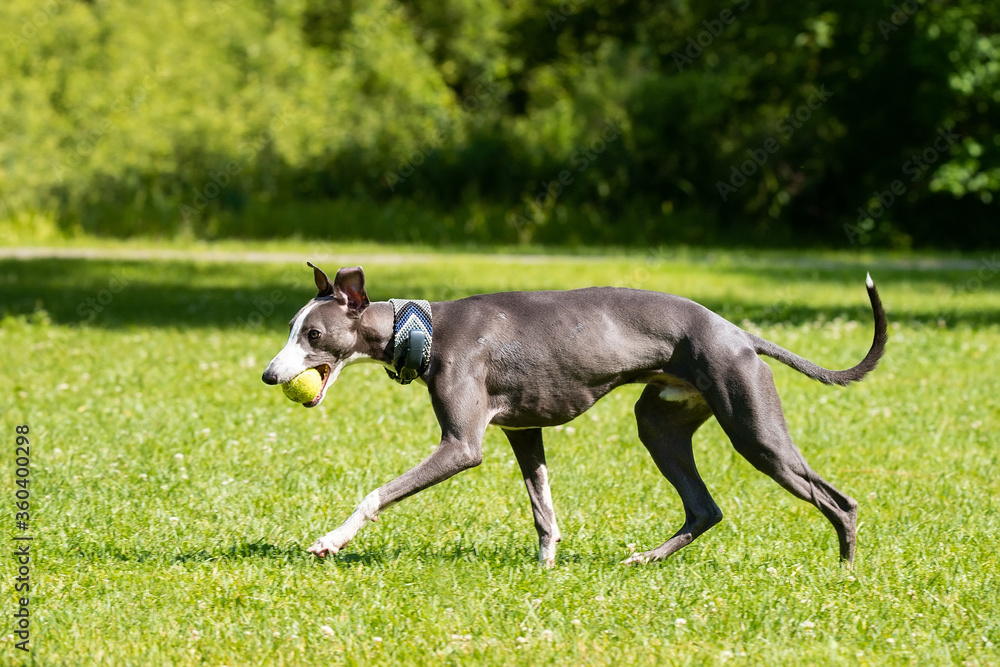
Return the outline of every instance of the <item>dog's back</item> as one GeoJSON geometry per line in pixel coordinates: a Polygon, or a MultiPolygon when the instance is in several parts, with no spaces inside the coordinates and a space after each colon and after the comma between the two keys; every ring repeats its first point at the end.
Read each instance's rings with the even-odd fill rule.
{"type": "Polygon", "coordinates": [[[597,287],[566,291],[510,292],[474,296],[456,301],[433,303],[436,346],[429,373],[443,365],[468,367],[470,373],[482,373],[489,395],[496,399],[494,423],[505,426],[562,424],[576,417],[613,388],[625,383],[642,382],[665,372],[677,346],[692,329],[692,320],[721,318],[693,301],[665,293],[610,287],[597,287]]]}

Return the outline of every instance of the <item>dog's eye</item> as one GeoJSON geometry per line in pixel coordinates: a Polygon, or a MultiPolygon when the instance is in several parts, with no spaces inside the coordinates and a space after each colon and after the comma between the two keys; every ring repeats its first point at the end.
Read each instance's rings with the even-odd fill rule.
{"type": "Polygon", "coordinates": [[[321,332],[317,330],[313,329],[308,332],[308,336],[309,340],[316,340],[321,336],[321,332]]]}

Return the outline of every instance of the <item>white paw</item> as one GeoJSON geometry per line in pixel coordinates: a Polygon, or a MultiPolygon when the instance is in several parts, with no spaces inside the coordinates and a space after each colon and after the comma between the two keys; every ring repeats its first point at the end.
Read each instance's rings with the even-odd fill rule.
{"type": "Polygon", "coordinates": [[[335,555],[346,545],[347,541],[339,540],[334,532],[316,540],[313,545],[306,550],[318,557],[323,558],[329,555],[335,555]]]}
{"type": "Polygon", "coordinates": [[[538,555],[538,561],[547,569],[552,569],[555,565],[556,547],[554,542],[548,545],[540,547],[538,555]]]}
{"type": "Polygon", "coordinates": [[[623,565],[634,565],[647,564],[650,558],[648,553],[641,552],[639,553],[635,553],[620,562],[623,565]]]}

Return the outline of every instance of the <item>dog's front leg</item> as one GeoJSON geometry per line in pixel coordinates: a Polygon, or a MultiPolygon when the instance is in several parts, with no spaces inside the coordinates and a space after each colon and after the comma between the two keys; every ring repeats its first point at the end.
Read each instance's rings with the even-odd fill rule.
{"type": "Polygon", "coordinates": [[[480,465],[482,458],[481,444],[482,432],[475,436],[462,437],[450,434],[443,437],[441,443],[429,457],[399,477],[369,493],[347,520],[340,526],[317,540],[307,551],[321,557],[336,553],[349,543],[357,533],[367,522],[376,518],[381,511],[400,500],[447,479],[463,470],[480,465]]]}
{"type": "Polygon", "coordinates": [[[539,540],[538,560],[547,567],[553,567],[555,562],[556,544],[562,538],[556,521],[549,484],[541,428],[520,430],[504,430],[513,450],[521,471],[531,502],[535,525],[539,540]]]}

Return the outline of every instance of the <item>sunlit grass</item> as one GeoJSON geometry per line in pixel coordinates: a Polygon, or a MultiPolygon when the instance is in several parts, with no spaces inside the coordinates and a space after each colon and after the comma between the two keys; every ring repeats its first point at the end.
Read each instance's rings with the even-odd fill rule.
{"type": "MultiPolygon", "coordinates": [[[[679,500],[636,440],[632,409],[639,387],[620,389],[567,428],[546,432],[554,499],[564,537],[554,570],[538,567],[530,508],[513,456],[499,430],[487,432],[484,464],[392,508],[336,557],[319,562],[304,551],[314,538],[342,521],[364,495],[428,454],[439,433],[423,388],[395,386],[378,367],[350,367],[319,409],[305,411],[259,380],[264,365],[283,343],[286,321],[314,291],[305,265],[43,260],[24,262],[0,261],[0,372],[5,398],[0,424],[12,451],[14,424],[29,423],[32,432],[35,549],[32,644],[38,664],[687,664],[995,664],[1000,661],[998,422],[1000,298],[995,284],[970,294],[955,294],[967,275],[958,270],[917,272],[888,267],[874,273],[894,325],[887,358],[872,376],[848,390],[826,387],[773,363],[793,436],[816,470],[861,502],[858,561],[852,570],[838,564],[835,532],[815,509],[791,497],[736,454],[714,421],[696,435],[698,466],[726,516],[719,526],[666,562],[634,569],[617,565],[634,548],[651,548],[669,537],[684,519],[679,500]],[[91,318],[86,302],[105,290],[112,296],[91,318]],[[120,291],[108,287],[116,271],[126,276],[120,291]]],[[[845,255],[832,267],[809,270],[767,265],[759,257],[571,259],[516,264],[468,254],[417,264],[367,264],[371,297],[454,298],[481,291],[614,284],[669,291],[698,299],[739,323],[827,367],[844,368],[861,359],[871,340],[871,319],[857,257],[845,255]]],[[[2,522],[12,525],[13,477],[7,474],[2,522]]],[[[20,656],[5,640],[2,662],[20,656]]],[[[5,582],[13,563],[4,549],[5,582]]]]}

